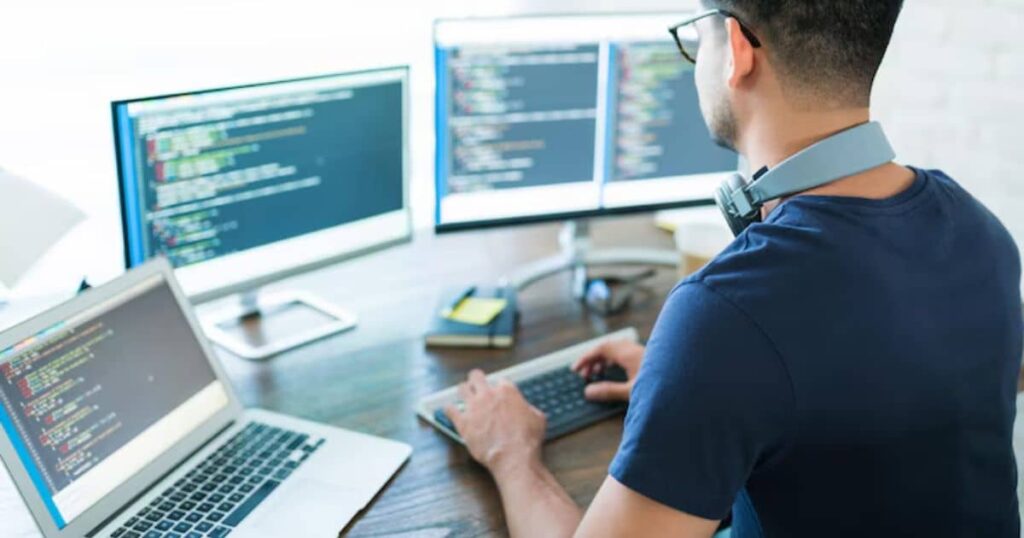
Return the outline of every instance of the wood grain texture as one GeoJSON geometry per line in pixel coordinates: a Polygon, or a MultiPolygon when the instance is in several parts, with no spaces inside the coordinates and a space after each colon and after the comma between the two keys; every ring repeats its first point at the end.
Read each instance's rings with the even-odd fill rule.
{"type": "MultiPolygon", "coordinates": [[[[494,371],[626,326],[636,326],[646,339],[666,295],[677,279],[673,271],[660,271],[646,299],[621,316],[606,319],[589,313],[569,297],[568,278],[555,276],[525,291],[520,298],[522,318],[514,350],[426,350],[422,339],[441,293],[449,287],[473,283],[488,284],[518,265],[555,252],[557,227],[545,225],[417,239],[414,243],[289,280],[271,288],[298,288],[313,291],[360,314],[358,330],[326,339],[262,363],[247,362],[220,350],[220,356],[236,391],[246,404],[407,442],[415,448],[411,459],[342,534],[361,537],[421,538],[507,535],[498,495],[490,476],[459,447],[416,418],[413,410],[418,398],[461,381],[473,367],[494,371]]],[[[621,416],[546,445],[545,460],[578,504],[587,505],[604,478],[622,432],[621,416]]],[[[671,237],[655,229],[647,217],[597,221],[594,228],[597,245],[671,247],[671,237]]],[[[38,535],[20,499],[0,477],[0,535],[29,538],[38,535]]],[[[1014,436],[1020,452],[1024,437],[1019,432],[1014,436]]],[[[219,307],[214,304],[201,307],[200,313],[219,307]]]]}
{"type": "MultiPolygon", "coordinates": [[[[469,458],[467,452],[415,417],[415,403],[422,397],[462,381],[471,369],[498,370],[624,327],[635,326],[646,339],[664,299],[678,278],[673,270],[661,270],[633,309],[617,317],[605,318],[592,314],[571,298],[567,276],[552,277],[524,291],[520,296],[521,318],[516,347],[510,350],[454,350],[426,348],[422,342],[441,293],[453,286],[492,283],[512,268],[556,251],[557,226],[543,225],[522,228],[423,238],[414,243],[287,282],[284,286],[308,289],[358,313],[361,323],[356,331],[326,339],[262,363],[246,362],[223,351],[221,356],[235,388],[246,404],[406,442],[414,447],[413,456],[370,506],[343,531],[344,535],[381,537],[436,536],[503,536],[506,532],[499,496],[488,473],[469,458]]],[[[546,445],[544,458],[577,502],[587,505],[603,481],[622,434],[621,416],[546,445]]],[[[654,228],[649,218],[627,218],[598,222],[593,231],[599,245],[672,247],[671,236],[654,228]]]]}

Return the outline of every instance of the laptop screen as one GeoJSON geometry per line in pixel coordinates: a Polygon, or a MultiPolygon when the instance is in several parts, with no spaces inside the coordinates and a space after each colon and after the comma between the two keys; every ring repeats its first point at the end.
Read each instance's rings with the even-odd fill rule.
{"type": "Polygon", "coordinates": [[[165,279],[159,274],[112,299],[78,314],[0,353],[0,421],[58,528],[62,528],[145,467],[229,403],[227,392],[211,367],[193,331],[165,279]]]}

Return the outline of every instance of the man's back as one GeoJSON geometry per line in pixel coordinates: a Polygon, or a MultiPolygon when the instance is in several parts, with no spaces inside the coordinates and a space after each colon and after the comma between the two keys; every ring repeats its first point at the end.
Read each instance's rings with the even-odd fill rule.
{"type": "Polygon", "coordinates": [[[736,536],[795,536],[1019,536],[1015,468],[1011,440],[1016,382],[1022,352],[1019,256],[1011,238],[992,215],[943,174],[919,172],[915,184],[903,194],[884,200],[801,196],[783,203],[764,223],[753,226],[705,270],[684,282],[672,295],[655,330],[634,395],[623,446],[611,473],[629,488],[688,513],[715,519],[731,490],[740,487],[733,506],[736,536]],[[657,491],[653,466],[675,475],[682,491],[657,491]]]}

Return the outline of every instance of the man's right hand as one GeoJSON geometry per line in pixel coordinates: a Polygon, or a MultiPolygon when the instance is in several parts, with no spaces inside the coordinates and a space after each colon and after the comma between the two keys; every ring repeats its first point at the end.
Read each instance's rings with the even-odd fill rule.
{"type": "Polygon", "coordinates": [[[644,346],[629,340],[618,340],[606,342],[587,353],[573,364],[573,370],[585,378],[589,378],[601,372],[611,364],[618,365],[626,371],[628,378],[627,382],[616,382],[606,381],[591,383],[585,388],[585,395],[588,400],[595,401],[629,401],[630,393],[641,365],[645,350],[644,346]]]}

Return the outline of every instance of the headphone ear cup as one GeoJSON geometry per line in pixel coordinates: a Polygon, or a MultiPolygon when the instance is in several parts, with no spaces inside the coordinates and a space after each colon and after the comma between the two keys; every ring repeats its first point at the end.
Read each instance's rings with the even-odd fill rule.
{"type": "Polygon", "coordinates": [[[726,182],[728,184],[730,191],[734,191],[739,190],[746,187],[747,183],[743,176],[739,174],[733,174],[729,176],[726,182]]]}
{"type": "Polygon", "coordinates": [[[716,202],[724,217],[733,235],[737,236],[745,230],[753,221],[742,217],[736,209],[732,200],[732,193],[737,191],[746,187],[746,182],[740,174],[732,174],[716,192],[716,202]]]}

